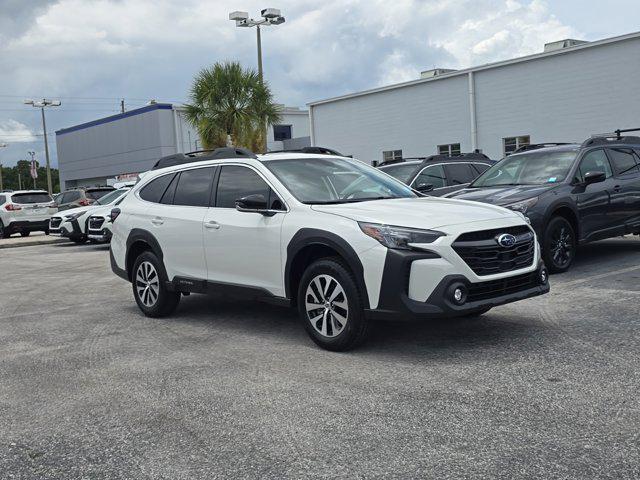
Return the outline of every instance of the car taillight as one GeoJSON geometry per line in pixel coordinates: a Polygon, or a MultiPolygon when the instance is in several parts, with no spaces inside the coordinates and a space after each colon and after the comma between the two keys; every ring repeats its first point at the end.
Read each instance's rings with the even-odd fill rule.
{"type": "Polygon", "coordinates": [[[9,204],[5,206],[5,209],[9,211],[18,211],[22,209],[23,208],[19,206],[14,204],[9,204]]]}
{"type": "Polygon", "coordinates": [[[111,210],[110,215],[110,221],[113,223],[119,215],[121,212],[122,211],[118,208],[115,208],[111,210]]]}
{"type": "Polygon", "coordinates": [[[87,206],[91,205],[92,201],[88,200],[90,199],[83,198],[85,199],[82,199],[78,202],[80,206],[87,206]]]}

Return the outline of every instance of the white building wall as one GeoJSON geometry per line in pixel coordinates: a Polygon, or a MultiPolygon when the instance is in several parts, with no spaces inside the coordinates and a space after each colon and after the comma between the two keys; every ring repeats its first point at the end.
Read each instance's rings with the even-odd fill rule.
{"type": "MultiPolygon", "coordinates": [[[[309,137],[310,133],[308,111],[304,110],[290,109],[285,108],[283,112],[280,114],[281,118],[279,125],[291,125],[292,129],[292,138],[298,138],[309,137]]],[[[267,146],[268,150],[280,150],[284,147],[281,141],[276,142],[274,139],[273,127],[269,125],[267,133],[267,146]]]]}
{"type": "Polygon", "coordinates": [[[503,156],[502,138],[529,134],[532,142],[580,142],[595,133],[611,132],[617,128],[640,127],[640,34],[631,34],[617,39],[609,39],[555,53],[539,55],[479,67],[429,80],[382,88],[371,93],[355,94],[310,104],[313,144],[331,148],[367,161],[382,159],[382,151],[402,149],[404,157],[435,154],[439,144],[461,143],[462,151],[472,151],[468,73],[473,72],[475,90],[478,148],[496,160],[503,156]]]}

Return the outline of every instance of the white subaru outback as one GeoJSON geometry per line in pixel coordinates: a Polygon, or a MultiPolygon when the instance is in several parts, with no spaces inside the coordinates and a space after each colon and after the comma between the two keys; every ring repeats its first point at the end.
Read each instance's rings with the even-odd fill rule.
{"type": "Polygon", "coordinates": [[[549,289],[547,271],[542,262],[536,236],[521,214],[503,208],[480,203],[420,196],[401,182],[357,160],[338,156],[291,153],[256,155],[241,149],[220,149],[202,154],[181,154],[162,158],[112,213],[111,269],[132,284],[134,297],[143,314],[153,317],[168,315],[175,311],[182,294],[220,292],[295,306],[308,333],[317,344],[332,351],[352,348],[364,339],[369,321],[374,318],[449,317],[481,314],[495,306],[546,293],[549,289]]]}

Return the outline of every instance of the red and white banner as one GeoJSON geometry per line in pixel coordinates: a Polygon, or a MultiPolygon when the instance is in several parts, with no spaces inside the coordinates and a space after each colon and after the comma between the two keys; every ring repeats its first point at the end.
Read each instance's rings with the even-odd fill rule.
{"type": "Polygon", "coordinates": [[[32,159],[30,169],[30,174],[33,179],[37,179],[38,178],[37,167],[37,163],[34,159],[33,161],[32,159]]]}

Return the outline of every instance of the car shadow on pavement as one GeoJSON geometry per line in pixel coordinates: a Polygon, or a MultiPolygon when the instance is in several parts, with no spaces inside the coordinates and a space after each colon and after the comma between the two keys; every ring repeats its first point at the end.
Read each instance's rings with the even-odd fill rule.
{"type": "MultiPolygon", "coordinates": [[[[362,346],[351,353],[356,354],[375,354],[383,352],[394,356],[423,358],[428,357],[449,357],[460,353],[490,348],[499,350],[503,347],[511,351],[515,344],[524,349],[536,347],[531,338],[540,338],[547,328],[537,320],[535,313],[531,312],[526,316],[505,315],[506,311],[495,313],[493,311],[480,317],[456,318],[434,320],[398,321],[375,321],[371,324],[368,338],[362,346]]],[[[211,335],[233,337],[230,341],[239,342],[254,341],[259,336],[261,342],[271,342],[277,345],[287,345],[294,349],[307,347],[318,348],[312,343],[300,322],[296,310],[267,304],[255,301],[237,300],[216,295],[191,295],[183,298],[177,311],[170,317],[157,320],[168,323],[174,333],[179,330],[178,325],[195,325],[216,331],[211,335]]]]}

